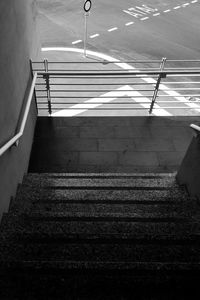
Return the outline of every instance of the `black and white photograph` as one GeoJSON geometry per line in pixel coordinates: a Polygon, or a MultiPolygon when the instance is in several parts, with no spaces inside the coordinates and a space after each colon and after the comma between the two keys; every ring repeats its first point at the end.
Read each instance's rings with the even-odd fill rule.
{"type": "Polygon", "coordinates": [[[200,298],[200,74],[200,0],[94,0],[0,0],[0,300],[195,300],[200,298]]]}

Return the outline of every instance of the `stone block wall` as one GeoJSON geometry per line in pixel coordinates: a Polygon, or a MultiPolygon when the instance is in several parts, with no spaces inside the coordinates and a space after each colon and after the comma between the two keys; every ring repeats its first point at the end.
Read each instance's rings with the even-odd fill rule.
{"type": "Polygon", "coordinates": [[[188,125],[198,119],[197,117],[157,117],[83,117],[61,118],[39,117],[37,123],[36,131],[29,170],[31,172],[172,172],[177,171],[192,138],[192,131],[188,125]]]}

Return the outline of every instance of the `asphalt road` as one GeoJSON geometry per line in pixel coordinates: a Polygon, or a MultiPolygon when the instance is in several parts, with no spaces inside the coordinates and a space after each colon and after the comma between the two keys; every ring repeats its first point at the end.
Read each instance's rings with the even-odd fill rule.
{"type": "MultiPolygon", "coordinates": [[[[89,16],[87,17],[88,25],[88,30],[87,49],[109,55],[120,60],[148,60],[161,59],[165,57],[168,59],[200,59],[200,37],[199,33],[200,23],[200,0],[192,0],[188,2],[183,0],[150,0],[146,1],[134,0],[92,0],[92,5],[89,16]]],[[[41,41],[43,47],[70,47],[83,49],[85,14],[83,8],[84,0],[38,0],[38,16],[41,41]]],[[[88,103],[81,106],[80,113],[79,110],[80,106],[74,105],[72,106],[68,105],[68,109],[72,107],[70,114],[73,115],[81,114],[88,115],[98,114],[103,115],[118,114],[123,115],[129,114],[138,115],[148,114],[148,110],[142,111],[124,110],[113,111],[101,110],[107,106],[97,105],[100,110],[94,114],[93,105],[87,100],[79,98],[80,103],[88,103]]],[[[155,114],[160,115],[194,115],[199,114],[200,110],[198,104],[164,103],[159,105],[155,114]],[[194,107],[198,109],[175,109],[165,110],[159,108],[168,106],[173,107],[194,107]]],[[[71,54],[67,53],[54,52],[44,55],[53,60],[69,60],[71,54]]],[[[139,99],[133,96],[138,93],[125,82],[123,86],[107,87],[110,88],[124,88],[129,90],[127,95],[130,101],[139,99]]],[[[167,94],[175,97],[165,98],[159,97],[159,100],[186,100],[178,97],[179,93],[167,91],[167,94]]],[[[146,97],[148,93],[142,92],[142,100],[144,101],[143,108],[148,107],[151,98],[146,97]]],[[[175,67],[184,65],[181,63],[173,63],[175,67]]],[[[92,94],[95,98],[103,93],[92,94]]],[[[114,97],[118,98],[114,91],[114,97]]],[[[127,98],[122,100],[127,101],[127,98]]],[[[69,94],[73,96],[76,94],[69,94]]]]}
{"type": "MultiPolygon", "coordinates": [[[[170,59],[200,59],[200,36],[199,32],[200,24],[200,1],[168,0],[150,0],[146,1],[134,0],[92,0],[92,6],[88,20],[88,48],[97,51],[109,54],[122,59],[159,59],[163,57],[170,59]]],[[[84,25],[84,12],[83,8],[84,0],[38,0],[39,12],[39,28],[43,46],[52,46],[83,47],[84,25]]]]}

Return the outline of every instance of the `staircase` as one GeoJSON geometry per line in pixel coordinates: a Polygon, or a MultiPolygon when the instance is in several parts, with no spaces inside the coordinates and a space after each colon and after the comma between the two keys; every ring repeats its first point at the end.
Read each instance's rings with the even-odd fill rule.
{"type": "Polygon", "coordinates": [[[111,174],[95,173],[91,174],[47,173],[42,174],[30,173],[24,177],[23,183],[19,186],[16,198],[11,201],[9,212],[4,214],[1,224],[0,241],[0,299],[77,299],[117,299],[121,300],[134,299],[140,300],[175,299],[194,299],[191,293],[199,292],[198,288],[200,277],[200,221],[200,208],[195,199],[189,198],[186,192],[176,184],[174,174],[111,174]]]}

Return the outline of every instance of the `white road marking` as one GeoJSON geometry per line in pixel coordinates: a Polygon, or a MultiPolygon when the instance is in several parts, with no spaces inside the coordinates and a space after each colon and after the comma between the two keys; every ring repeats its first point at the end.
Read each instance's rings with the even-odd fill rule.
{"type": "MultiPolygon", "coordinates": [[[[101,58],[102,60],[106,60],[110,62],[112,62],[116,65],[125,70],[137,70],[137,69],[130,65],[126,63],[120,63],[120,61],[108,55],[93,51],[87,50],[88,55],[101,58]]],[[[200,105],[199,105],[195,103],[191,103],[187,100],[188,99],[183,97],[177,92],[172,90],[164,84],[160,84],[160,90],[179,101],[182,102],[183,100],[188,101],[185,105],[196,110],[196,111],[200,112],[200,105]]],[[[42,49],[43,52],[48,51],[58,51],[71,52],[84,53],[83,49],[76,48],[60,47],[47,47],[42,49]]],[[[164,115],[171,116],[174,114],[169,113],[166,109],[162,109],[157,103],[154,107],[156,108],[153,112],[153,114],[160,115],[164,115]]],[[[152,78],[143,76],[142,78],[139,76],[142,80],[148,83],[156,84],[156,80],[152,78]]],[[[145,97],[143,97],[139,99],[134,98],[135,101],[146,102],[150,101],[151,102],[152,101],[145,97]]],[[[68,115],[68,110],[63,110],[66,112],[63,112],[63,116],[70,116],[72,115],[68,115]]],[[[133,95],[131,97],[136,96],[137,91],[133,90],[131,95],[133,95]]],[[[149,105],[147,104],[143,104],[141,103],[142,106],[149,109],[149,105]]],[[[62,116],[62,110],[57,113],[60,113],[59,116],[62,116]]],[[[126,87],[122,87],[122,89],[124,88],[126,87]]],[[[114,91],[112,92],[116,92],[118,91],[114,91]]],[[[127,85],[126,88],[127,90],[127,85]]],[[[104,97],[105,99],[105,94],[104,97]]]]}
{"type": "Polygon", "coordinates": [[[145,17],[143,18],[139,19],[142,21],[149,19],[149,17],[145,17]]]}
{"type": "Polygon", "coordinates": [[[197,3],[198,1],[199,0],[195,0],[191,1],[191,3],[197,3]]]}
{"type": "Polygon", "coordinates": [[[182,5],[182,7],[186,7],[186,6],[190,5],[190,3],[186,3],[182,5]]]}
{"type": "Polygon", "coordinates": [[[95,35],[91,35],[90,38],[92,39],[99,36],[99,34],[93,34],[95,35]]]}
{"type": "Polygon", "coordinates": [[[114,31],[118,29],[118,27],[114,27],[109,29],[106,31],[110,32],[114,31]]]}
{"type": "Polygon", "coordinates": [[[79,43],[83,41],[81,40],[75,40],[77,41],[73,41],[72,44],[74,44],[74,45],[79,43]]]}
{"type": "Polygon", "coordinates": [[[135,23],[133,22],[129,22],[125,24],[125,26],[129,26],[135,23]]]}
{"type": "Polygon", "coordinates": [[[181,8],[181,6],[177,6],[173,8],[175,10],[181,8]]]}
{"type": "Polygon", "coordinates": [[[171,11],[171,9],[168,9],[162,12],[167,13],[171,11]]]}
{"type": "Polygon", "coordinates": [[[157,14],[153,14],[153,16],[159,16],[161,14],[159,13],[155,13],[157,14]]]}

